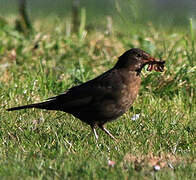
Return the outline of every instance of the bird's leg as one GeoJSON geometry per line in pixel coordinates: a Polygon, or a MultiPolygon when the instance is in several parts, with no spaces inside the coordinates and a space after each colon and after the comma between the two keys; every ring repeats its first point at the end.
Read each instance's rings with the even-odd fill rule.
{"type": "Polygon", "coordinates": [[[113,139],[116,141],[118,140],[105,128],[103,124],[102,124],[98,126],[100,127],[98,128],[100,128],[113,139]]]}
{"type": "Polygon", "coordinates": [[[95,125],[91,125],[92,130],[94,135],[96,139],[97,141],[98,139],[98,135],[95,128],[95,125]]]}

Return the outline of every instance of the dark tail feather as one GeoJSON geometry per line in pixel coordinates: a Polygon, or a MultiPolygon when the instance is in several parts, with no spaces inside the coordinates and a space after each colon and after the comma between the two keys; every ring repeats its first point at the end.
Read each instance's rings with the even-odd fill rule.
{"type": "Polygon", "coordinates": [[[54,99],[47,101],[39,103],[38,103],[27,105],[16,107],[11,108],[7,109],[7,111],[11,111],[23,109],[34,108],[44,109],[51,110],[56,110],[57,108],[57,104],[56,104],[54,99]]]}

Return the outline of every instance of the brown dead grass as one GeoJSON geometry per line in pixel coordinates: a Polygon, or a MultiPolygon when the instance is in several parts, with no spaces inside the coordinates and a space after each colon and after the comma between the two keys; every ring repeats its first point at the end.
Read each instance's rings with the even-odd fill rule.
{"type": "Polygon", "coordinates": [[[162,154],[158,156],[156,155],[151,154],[143,155],[137,155],[126,154],[123,161],[124,164],[128,164],[132,163],[133,164],[135,169],[138,169],[139,166],[140,168],[147,167],[153,167],[158,165],[162,170],[162,168],[166,168],[168,167],[173,168],[178,165],[182,163],[189,164],[194,164],[196,163],[196,159],[192,157],[190,159],[189,157],[187,158],[177,155],[174,155],[170,153],[166,154],[162,154]]]}
{"type": "Polygon", "coordinates": [[[11,77],[10,72],[8,70],[7,68],[4,72],[3,71],[0,77],[0,82],[4,82],[5,83],[10,81],[11,77]]]}

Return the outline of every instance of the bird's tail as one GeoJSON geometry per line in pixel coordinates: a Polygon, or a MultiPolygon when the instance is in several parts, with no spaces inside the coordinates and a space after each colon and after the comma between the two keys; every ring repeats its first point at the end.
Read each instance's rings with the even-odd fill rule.
{"type": "Polygon", "coordinates": [[[54,99],[49,100],[44,102],[32,104],[22,106],[10,108],[6,110],[8,111],[11,111],[24,109],[33,108],[43,109],[52,110],[56,110],[57,108],[57,106],[54,99]]]}

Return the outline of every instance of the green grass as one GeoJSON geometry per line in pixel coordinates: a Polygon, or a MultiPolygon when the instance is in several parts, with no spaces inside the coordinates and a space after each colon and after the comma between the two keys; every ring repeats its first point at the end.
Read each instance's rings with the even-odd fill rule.
{"type": "Polygon", "coordinates": [[[29,37],[25,37],[8,24],[2,24],[0,30],[0,124],[0,179],[11,179],[154,179],[195,179],[196,175],[196,131],[196,90],[196,61],[194,31],[190,25],[191,31],[187,28],[179,30],[166,28],[159,29],[149,25],[142,29],[137,25],[127,33],[120,33],[115,30],[113,34],[109,35],[95,30],[86,33],[84,29],[77,34],[70,34],[66,32],[65,24],[58,20],[52,22],[48,28],[44,28],[44,22],[47,27],[47,22],[41,21],[34,22],[35,31],[29,37]],[[166,60],[166,69],[164,73],[142,71],[142,85],[139,95],[132,108],[123,116],[117,120],[106,125],[112,134],[118,139],[118,144],[98,129],[99,139],[97,143],[89,127],[71,115],[59,112],[29,109],[13,112],[8,112],[4,109],[14,106],[38,102],[62,92],[71,87],[93,78],[102,73],[113,66],[117,59],[123,52],[132,47],[138,47],[148,51],[154,56],[166,60]],[[134,121],[130,118],[135,114],[140,114],[140,118],[134,121]],[[158,165],[162,168],[158,171],[152,170],[154,165],[158,165]],[[109,160],[115,161],[114,168],[108,165],[109,160]]]}

